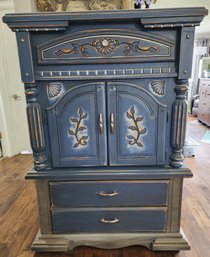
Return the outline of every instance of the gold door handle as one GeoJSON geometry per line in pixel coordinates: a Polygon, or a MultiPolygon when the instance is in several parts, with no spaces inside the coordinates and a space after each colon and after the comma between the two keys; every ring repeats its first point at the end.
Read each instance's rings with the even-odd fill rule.
{"type": "Polygon", "coordinates": [[[119,193],[116,191],[111,192],[113,193],[107,193],[103,191],[102,191],[97,194],[100,196],[106,197],[110,197],[117,196],[119,193]]]}
{"type": "Polygon", "coordinates": [[[101,112],[99,115],[99,130],[102,135],[103,132],[103,117],[101,112]]]}
{"type": "Polygon", "coordinates": [[[111,129],[111,133],[114,133],[115,131],[114,117],[114,115],[112,112],[110,115],[110,123],[111,129]]]}
{"type": "Polygon", "coordinates": [[[119,219],[115,218],[116,219],[108,220],[103,218],[99,221],[106,224],[113,224],[119,222],[119,219]]]}

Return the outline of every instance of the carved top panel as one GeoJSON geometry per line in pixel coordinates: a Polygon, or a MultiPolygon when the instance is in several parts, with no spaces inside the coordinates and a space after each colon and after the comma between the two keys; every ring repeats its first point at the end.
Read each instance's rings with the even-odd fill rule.
{"type": "Polygon", "coordinates": [[[120,62],[135,61],[160,60],[158,61],[174,60],[175,52],[174,42],[158,36],[152,36],[145,33],[138,33],[128,32],[126,33],[120,30],[110,30],[106,30],[84,31],[66,36],[55,40],[46,42],[38,47],[38,63],[42,64],[55,63],[78,63],[103,62],[104,59],[109,62],[116,62],[117,60],[120,62]]]}

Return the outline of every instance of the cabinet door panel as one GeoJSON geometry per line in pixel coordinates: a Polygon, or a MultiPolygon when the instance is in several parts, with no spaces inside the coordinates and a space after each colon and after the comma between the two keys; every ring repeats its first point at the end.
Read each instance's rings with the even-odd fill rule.
{"type": "Polygon", "coordinates": [[[50,138],[53,168],[54,167],[83,166],[106,165],[106,132],[105,109],[105,90],[103,83],[89,84],[78,86],[66,92],[64,96],[59,100],[57,104],[48,110],[48,118],[50,133],[50,138]]]}
{"type": "Polygon", "coordinates": [[[154,165],[158,164],[160,165],[164,164],[165,156],[165,136],[166,114],[166,107],[158,102],[155,98],[139,86],[133,85],[126,83],[109,83],[108,88],[108,106],[109,128],[109,157],[111,165],[154,165]]]}

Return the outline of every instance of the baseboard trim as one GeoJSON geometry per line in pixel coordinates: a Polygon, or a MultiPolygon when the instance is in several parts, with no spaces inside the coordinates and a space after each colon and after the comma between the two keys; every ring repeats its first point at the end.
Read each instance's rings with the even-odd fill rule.
{"type": "Polygon", "coordinates": [[[154,251],[170,251],[189,250],[190,246],[184,236],[180,233],[129,233],[95,234],[45,234],[44,235],[39,232],[31,248],[33,251],[40,252],[65,252],[73,250],[76,246],[88,246],[105,249],[115,249],[135,245],[139,245],[144,246],[154,251]]]}

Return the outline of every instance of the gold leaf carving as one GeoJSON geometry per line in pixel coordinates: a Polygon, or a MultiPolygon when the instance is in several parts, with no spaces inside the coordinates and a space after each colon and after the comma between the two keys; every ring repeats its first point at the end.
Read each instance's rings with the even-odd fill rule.
{"type": "Polygon", "coordinates": [[[159,48],[155,46],[142,46],[140,40],[136,41],[119,41],[118,39],[114,39],[106,37],[102,38],[100,38],[89,43],[80,44],[76,43],[70,43],[71,48],[65,48],[56,50],[54,53],[55,55],[59,56],[63,55],[78,54],[80,53],[83,56],[90,56],[89,50],[88,49],[94,48],[98,54],[105,56],[110,55],[114,53],[116,49],[121,48],[121,53],[125,55],[128,55],[132,53],[143,52],[150,52],[152,53],[159,52],[159,48]]]}
{"type": "Polygon", "coordinates": [[[77,109],[78,117],[70,117],[70,123],[73,123],[74,125],[74,129],[72,129],[72,128],[68,130],[69,135],[75,137],[76,142],[73,146],[73,148],[76,148],[80,146],[80,145],[83,146],[87,145],[88,135],[81,135],[81,132],[87,129],[84,125],[83,123],[83,119],[84,120],[88,117],[87,113],[85,113],[82,107],[79,107],[78,111],[77,109]]]}
{"type": "Polygon", "coordinates": [[[131,120],[131,125],[127,128],[133,132],[136,132],[136,136],[129,134],[127,135],[128,143],[131,145],[137,145],[139,147],[144,147],[140,139],[140,136],[146,133],[147,131],[146,127],[142,128],[140,127],[140,123],[144,118],[145,117],[141,116],[136,117],[135,114],[136,113],[135,108],[134,106],[130,106],[132,107],[126,113],[127,118],[131,120]]]}

